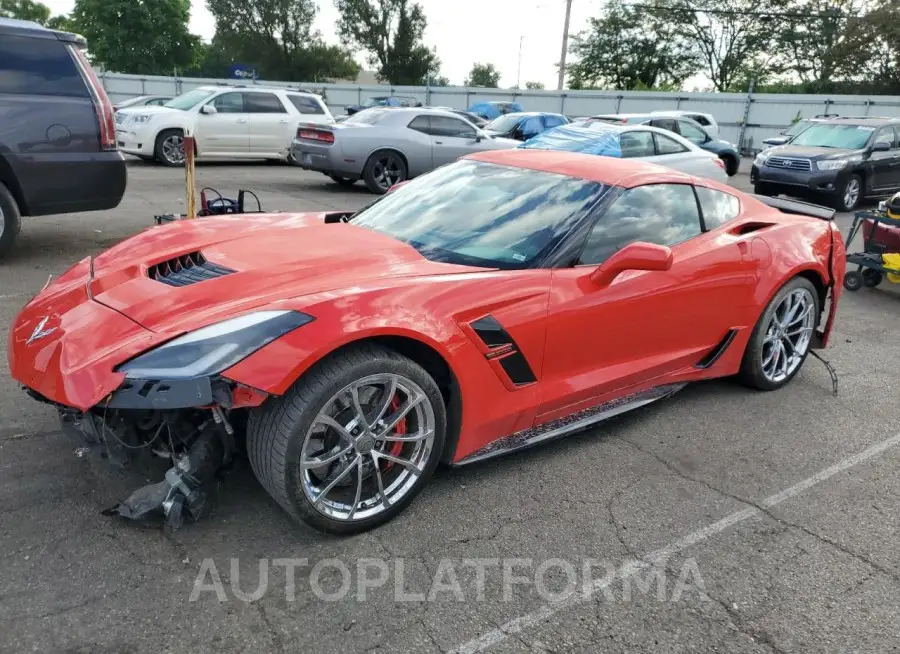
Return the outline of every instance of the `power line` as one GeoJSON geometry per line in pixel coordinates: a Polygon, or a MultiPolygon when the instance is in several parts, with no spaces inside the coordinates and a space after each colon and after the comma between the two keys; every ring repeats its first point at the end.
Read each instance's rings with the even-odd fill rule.
{"type": "Polygon", "coordinates": [[[629,3],[624,6],[635,8],[676,13],[702,13],[716,15],[735,15],[761,17],[806,18],[841,19],[860,18],[859,14],[846,14],[838,12],[830,13],[780,12],[725,9],[697,8],[686,6],[673,7],[655,4],[639,3],[629,3]]]}

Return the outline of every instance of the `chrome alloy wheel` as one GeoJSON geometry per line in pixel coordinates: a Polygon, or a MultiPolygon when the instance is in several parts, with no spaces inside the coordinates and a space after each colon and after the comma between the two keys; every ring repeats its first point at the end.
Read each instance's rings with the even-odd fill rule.
{"type": "Polygon", "coordinates": [[[410,492],[425,469],[432,454],[435,436],[435,417],[433,408],[425,392],[413,380],[397,374],[376,374],[358,380],[343,388],[325,403],[305,436],[300,452],[299,475],[305,497],[317,511],[335,520],[346,521],[364,520],[388,510],[410,492]]]}
{"type": "Polygon", "coordinates": [[[387,190],[402,180],[403,174],[399,158],[391,153],[377,159],[374,165],[373,176],[378,186],[382,189],[387,190]]]}
{"type": "Polygon", "coordinates": [[[172,134],[164,139],[162,143],[162,151],[163,155],[168,162],[172,164],[183,164],[185,160],[184,147],[184,140],[182,135],[176,134],[172,134]]]}
{"type": "Polygon", "coordinates": [[[861,188],[859,179],[853,176],[848,182],[845,188],[844,195],[844,207],[853,208],[856,204],[859,198],[861,188]]]}
{"type": "Polygon", "coordinates": [[[762,359],[761,364],[763,374],[769,382],[780,383],[795,372],[802,362],[809,348],[816,318],[814,311],[817,302],[807,288],[797,288],[785,296],[777,306],[766,332],[761,355],[762,359]]]}

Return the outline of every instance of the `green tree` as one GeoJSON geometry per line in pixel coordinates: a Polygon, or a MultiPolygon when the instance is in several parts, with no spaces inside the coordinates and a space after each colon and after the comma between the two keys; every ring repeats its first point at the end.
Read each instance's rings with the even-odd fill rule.
{"type": "Polygon", "coordinates": [[[450,85],[450,81],[447,77],[438,75],[440,76],[433,77],[429,79],[429,85],[433,87],[445,87],[450,85]]]}
{"type": "Polygon", "coordinates": [[[776,14],[785,12],[789,0],[705,0],[702,9],[696,9],[693,0],[677,0],[665,11],[680,36],[690,42],[699,53],[705,73],[711,81],[716,91],[728,91],[747,76],[748,71],[766,71],[777,74],[776,65],[778,58],[771,47],[784,27],[784,19],[776,14]]]}
{"type": "Polygon", "coordinates": [[[525,85],[526,89],[541,90],[545,89],[545,85],[541,82],[533,81],[528,81],[525,85]]]}
{"type": "Polygon", "coordinates": [[[871,11],[861,20],[855,22],[850,29],[858,32],[860,41],[866,43],[870,54],[861,72],[862,76],[871,80],[874,92],[886,94],[900,94],[900,5],[894,0],[879,0],[871,11]]]}
{"type": "Polygon", "coordinates": [[[216,22],[216,36],[207,58],[208,65],[221,68],[236,62],[255,67],[262,77],[275,80],[312,82],[336,79],[356,79],[360,67],[353,61],[352,53],[343,48],[326,44],[313,26],[318,9],[314,0],[207,0],[207,5],[216,22]]]}
{"type": "Polygon", "coordinates": [[[699,68],[698,52],[691,42],[681,36],[664,11],[647,5],[633,6],[618,0],[614,0],[602,8],[600,15],[591,19],[587,30],[573,37],[570,52],[579,59],[567,69],[570,88],[603,87],[619,90],[642,88],[654,88],[665,85],[678,87],[699,68]]]}
{"type": "Polygon", "coordinates": [[[368,53],[368,61],[376,70],[379,79],[395,85],[424,85],[429,76],[437,76],[440,68],[440,61],[434,51],[423,44],[423,37],[427,22],[420,5],[406,0],[333,0],[340,15],[337,25],[338,34],[345,45],[368,53]]]}
{"type": "Polygon", "coordinates": [[[36,22],[49,28],[61,30],[68,29],[68,18],[61,15],[51,17],[51,10],[47,5],[33,0],[0,0],[0,17],[11,18],[36,22]]]}
{"type": "Polygon", "coordinates": [[[471,87],[476,87],[497,88],[500,80],[500,73],[496,69],[494,65],[490,63],[484,64],[475,62],[467,78],[464,82],[464,86],[471,87]]]}
{"type": "Polygon", "coordinates": [[[132,0],[76,0],[72,20],[74,30],[86,37],[92,59],[111,71],[136,74],[169,75],[175,70],[189,68],[194,64],[198,53],[199,37],[189,32],[190,0],[143,0],[139,3],[132,0]]]}

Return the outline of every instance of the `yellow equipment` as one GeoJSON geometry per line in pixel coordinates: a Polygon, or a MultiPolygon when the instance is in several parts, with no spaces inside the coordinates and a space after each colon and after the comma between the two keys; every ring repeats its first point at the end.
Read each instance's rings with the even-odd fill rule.
{"type": "Polygon", "coordinates": [[[889,218],[896,220],[900,220],[900,191],[891,197],[886,203],[886,211],[889,218]]]}

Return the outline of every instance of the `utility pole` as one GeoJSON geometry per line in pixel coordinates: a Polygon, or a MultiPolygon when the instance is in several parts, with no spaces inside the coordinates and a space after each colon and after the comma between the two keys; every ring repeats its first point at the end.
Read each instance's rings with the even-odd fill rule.
{"type": "Polygon", "coordinates": [[[521,89],[521,83],[520,85],[521,75],[522,51],[522,45],[524,36],[520,36],[520,43],[519,48],[518,63],[517,80],[516,85],[517,89],[521,89]]]}
{"type": "Polygon", "coordinates": [[[572,4],[572,0],[566,0],[566,9],[560,60],[559,65],[559,69],[558,90],[563,91],[565,80],[566,57],[567,53],[569,30],[570,18],[572,4]]]}

